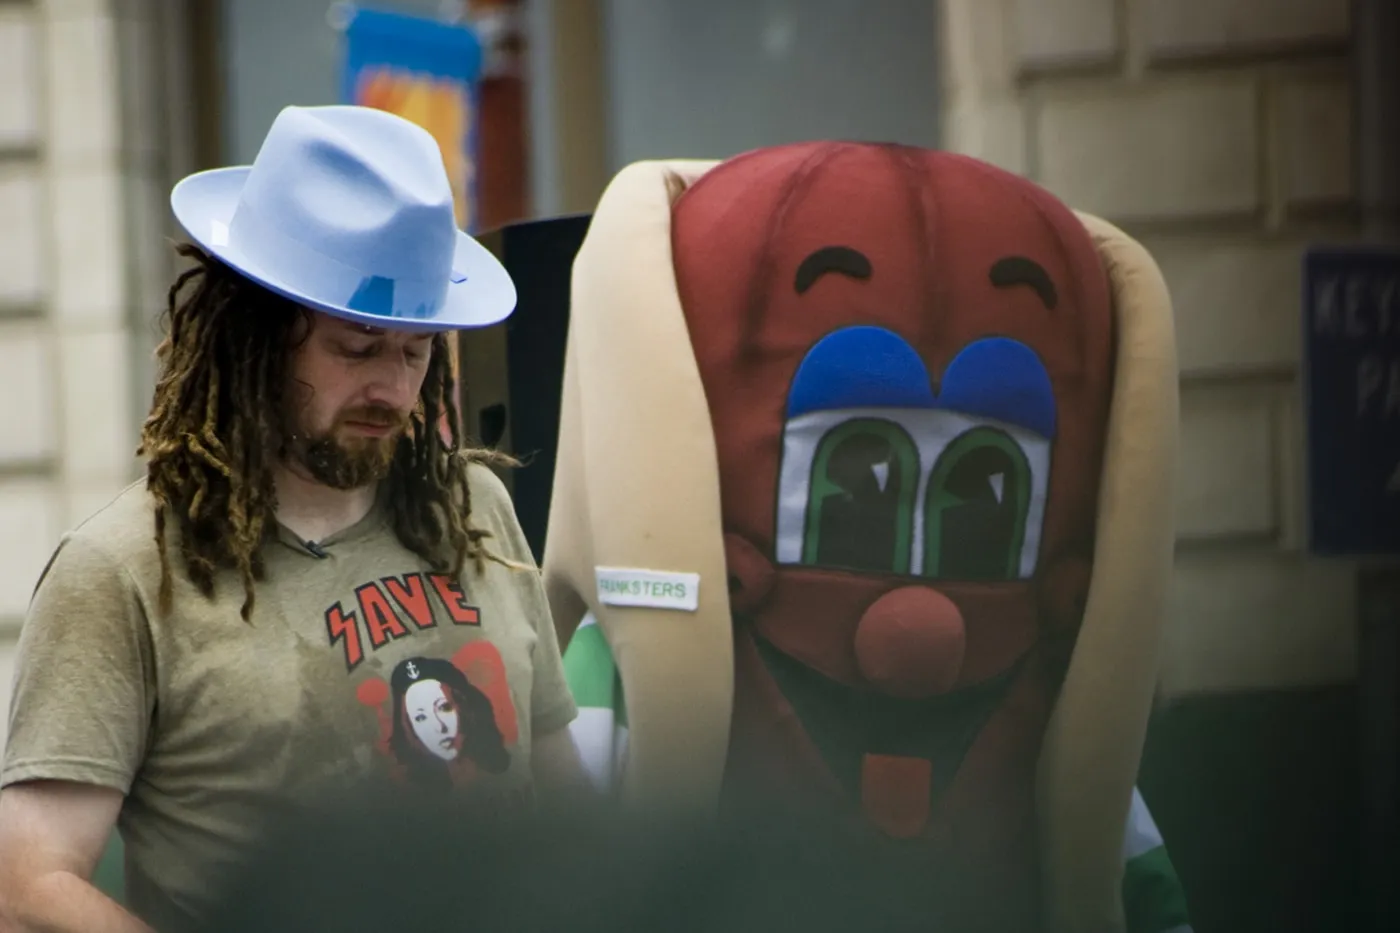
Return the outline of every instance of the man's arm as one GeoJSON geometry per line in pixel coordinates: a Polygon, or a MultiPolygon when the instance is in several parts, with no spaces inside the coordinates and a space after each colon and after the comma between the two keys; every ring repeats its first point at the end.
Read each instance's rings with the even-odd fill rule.
{"type": "Polygon", "coordinates": [[[151,929],[98,890],[90,880],[111,835],[123,798],[120,792],[107,788],[59,781],[38,781],[11,785],[0,792],[0,914],[14,933],[152,933],[151,929]]]}
{"type": "Polygon", "coordinates": [[[572,802],[581,802],[597,798],[597,793],[583,764],[569,727],[565,727],[534,737],[531,753],[532,773],[536,785],[546,803],[553,805],[572,802]]]}

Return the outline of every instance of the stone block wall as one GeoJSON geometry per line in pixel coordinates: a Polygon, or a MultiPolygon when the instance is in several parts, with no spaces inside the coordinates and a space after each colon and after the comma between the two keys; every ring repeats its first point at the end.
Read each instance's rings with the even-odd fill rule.
{"type": "Polygon", "coordinates": [[[173,267],[165,241],[167,184],[176,152],[165,103],[166,52],[157,40],[161,23],[177,6],[164,0],[0,0],[0,703],[0,740],[4,732],[14,645],[34,584],[63,532],[106,503],[139,475],[135,449],[149,393],[155,318],[173,267]]]}
{"type": "Polygon", "coordinates": [[[1181,478],[1176,586],[1162,684],[1169,695],[1347,683],[1355,674],[1353,567],[1304,556],[1301,416],[1298,383],[1302,250],[1311,242],[1345,242],[1354,235],[1348,0],[943,0],[945,144],[1035,179],[1072,205],[1110,219],[1145,244],[1162,267],[1174,299],[1182,374],[1181,478]]]}

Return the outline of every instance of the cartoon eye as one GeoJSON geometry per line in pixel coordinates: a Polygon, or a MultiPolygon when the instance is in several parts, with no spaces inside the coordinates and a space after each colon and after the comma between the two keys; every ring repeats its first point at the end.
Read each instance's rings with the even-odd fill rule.
{"type": "Polygon", "coordinates": [[[1020,445],[1002,429],[979,425],[957,436],[943,451],[932,469],[925,501],[923,573],[933,578],[981,581],[1012,579],[1019,577],[1032,491],[1032,468],[1020,445]]]}
{"type": "Polygon", "coordinates": [[[1034,350],[1010,338],[988,337],[970,342],[949,363],[935,395],[923,360],[903,338],[885,329],[864,326],[841,329],[823,338],[808,351],[793,378],[784,425],[775,518],[774,557],[778,564],[818,566],[859,572],[969,581],[1023,579],[1033,574],[1038,560],[1057,414],[1052,382],[1034,350]]]}
{"type": "Polygon", "coordinates": [[[818,443],[812,463],[802,547],[802,563],[855,570],[904,574],[909,572],[914,509],[920,475],[917,447],[907,432],[895,422],[873,418],[858,418],[844,422],[827,432],[818,443]]]}

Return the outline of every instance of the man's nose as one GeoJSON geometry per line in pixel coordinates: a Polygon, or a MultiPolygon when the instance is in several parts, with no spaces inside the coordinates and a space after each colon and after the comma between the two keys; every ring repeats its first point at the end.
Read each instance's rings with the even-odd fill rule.
{"type": "Polygon", "coordinates": [[[406,411],[412,407],[418,390],[414,369],[408,361],[391,355],[380,362],[375,378],[368,391],[370,401],[374,404],[391,408],[397,411],[406,411]]]}

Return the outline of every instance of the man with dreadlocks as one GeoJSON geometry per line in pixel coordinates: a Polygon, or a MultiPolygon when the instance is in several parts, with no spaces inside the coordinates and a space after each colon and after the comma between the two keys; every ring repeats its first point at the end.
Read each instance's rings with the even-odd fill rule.
{"type": "MultiPolygon", "coordinates": [[[[251,852],[261,829],[300,804],[351,784],[428,801],[464,800],[493,819],[585,782],[566,727],[576,715],[537,571],[490,453],[460,447],[447,331],[501,322],[515,308],[515,287],[489,251],[455,226],[451,189],[437,145],[425,131],[389,113],[358,107],[288,108],[277,117],[253,165],[198,173],[175,186],[171,207],[194,243],[179,249],[190,265],[171,289],[158,383],[140,444],[148,475],[63,539],[37,586],[23,632],[0,787],[0,927],[31,931],[129,931],[184,928],[205,910],[212,883],[251,852]],[[129,910],[104,896],[88,880],[115,825],[125,840],[129,910]]],[[[393,884],[390,870],[346,884],[393,884]]],[[[386,853],[412,872],[414,852],[386,853]]]]}

